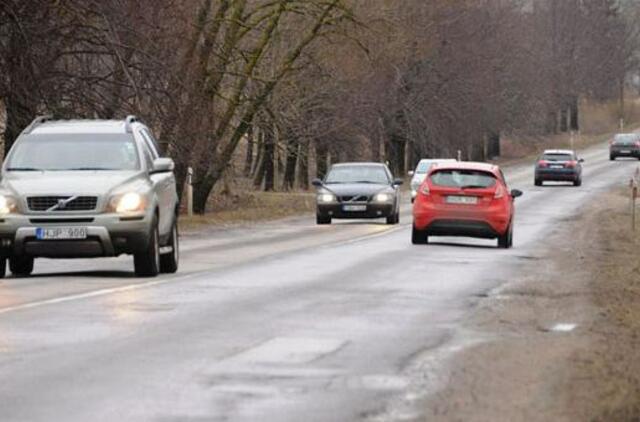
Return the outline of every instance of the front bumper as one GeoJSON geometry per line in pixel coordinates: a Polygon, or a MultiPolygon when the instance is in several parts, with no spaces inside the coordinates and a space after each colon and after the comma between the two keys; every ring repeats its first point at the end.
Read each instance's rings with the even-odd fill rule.
{"type": "Polygon", "coordinates": [[[565,168],[559,169],[541,169],[537,168],[535,172],[535,177],[537,180],[548,181],[574,181],[579,178],[579,171],[576,169],[570,169],[565,168]]]}
{"type": "Polygon", "coordinates": [[[12,214],[0,219],[0,255],[7,257],[13,255],[25,255],[37,257],[67,258],[116,256],[125,253],[132,254],[146,250],[150,238],[153,213],[124,215],[112,213],[101,214],[65,215],[65,216],[46,214],[12,214]],[[37,240],[36,235],[36,228],[54,228],[57,227],[85,227],[87,231],[87,239],[61,240],[37,240]]]}
{"type": "Polygon", "coordinates": [[[394,204],[392,202],[386,203],[351,203],[347,204],[343,203],[317,204],[317,215],[323,217],[327,217],[339,219],[359,219],[363,218],[367,219],[376,218],[385,218],[394,214],[395,210],[394,204]],[[346,211],[343,206],[366,206],[365,211],[346,211]]]}

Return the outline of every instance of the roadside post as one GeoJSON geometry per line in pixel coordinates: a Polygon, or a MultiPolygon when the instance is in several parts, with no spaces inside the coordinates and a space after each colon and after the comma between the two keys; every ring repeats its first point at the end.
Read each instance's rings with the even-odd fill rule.
{"type": "Polygon", "coordinates": [[[633,231],[635,231],[636,225],[636,202],[638,195],[638,184],[640,177],[640,168],[637,168],[634,174],[629,183],[631,196],[630,198],[631,216],[631,227],[633,231]]]}
{"type": "Polygon", "coordinates": [[[457,161],[461,162],[462,160],[462,152],[461,150],[457,150],[457,161]]]}
{"type": "Polygon", "coordinates": [[[188,216],[191,217],[193,216],[193,189],[192,185],[193,169],[190,167],[188,167],[187,174],[187,206],[188,216]]]}

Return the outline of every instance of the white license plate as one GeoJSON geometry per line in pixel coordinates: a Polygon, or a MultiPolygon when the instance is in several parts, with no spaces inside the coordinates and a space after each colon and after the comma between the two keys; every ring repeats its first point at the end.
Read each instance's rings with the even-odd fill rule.
{"type": "Polygon", "coordinates": [[[550,168],[556,169],[560,169],[565,167],[562,165],[551,165],[550,168]]]}
{"type": "Polygon", "coordinates": [[[363,212],[367,210],[367,206],[365,205],[343,205],[343,211],[350,212],[363,212]]]}
{"type": "Polygon", "coordinates": [[[87,239],[87,227],[56,227],[54,228],[36,228],[36,238],[40,240],[57,240],[80,239],[87,239]]]}
{"type": "Polygon", "coordinates": [[[620,150],[620,153],[624,154],[628,154],[632,152],[629,150],[620,150]]]}
{"type": "Polygon", "coordinates": [[[474,196],[447,196],[446,198],[446,202],[452,204],[477,204],[478,198],[474,196]]]}

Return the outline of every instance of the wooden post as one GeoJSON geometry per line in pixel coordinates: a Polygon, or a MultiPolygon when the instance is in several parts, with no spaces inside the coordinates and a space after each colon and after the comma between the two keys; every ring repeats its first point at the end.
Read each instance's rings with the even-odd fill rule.
{"type": "Polygon", "coordinates": [[[191,217],[193,216],[193,189],[192,185],[193,169],[190,167],[188,167],[187,176],[187,204],[188,216],[191,217]]]}

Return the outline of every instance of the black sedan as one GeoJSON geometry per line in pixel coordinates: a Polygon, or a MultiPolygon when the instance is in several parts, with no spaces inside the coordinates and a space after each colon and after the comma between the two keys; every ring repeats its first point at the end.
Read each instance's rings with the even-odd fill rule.
{"type": "Polygon", "coordinates": [[[344,163],[332,165],[324,180],[316,179],[312,182],[317,188],[317,224],[330,224],[333,218],[340,219],[359,219],[386,218],[387,224],[397,224],[399,220],[400,192],[399,187],[402,183],[402,179],[393,179],[391,172],[386,165],[378,163],[344,163]]]}
{"type": "Polygon", "coordinates": [[[610,160],[614,160],[618,157],[630,157],[640,159],[640,134],[628,133],[630,134],[616,134],[610,144],[610,160]]]}

